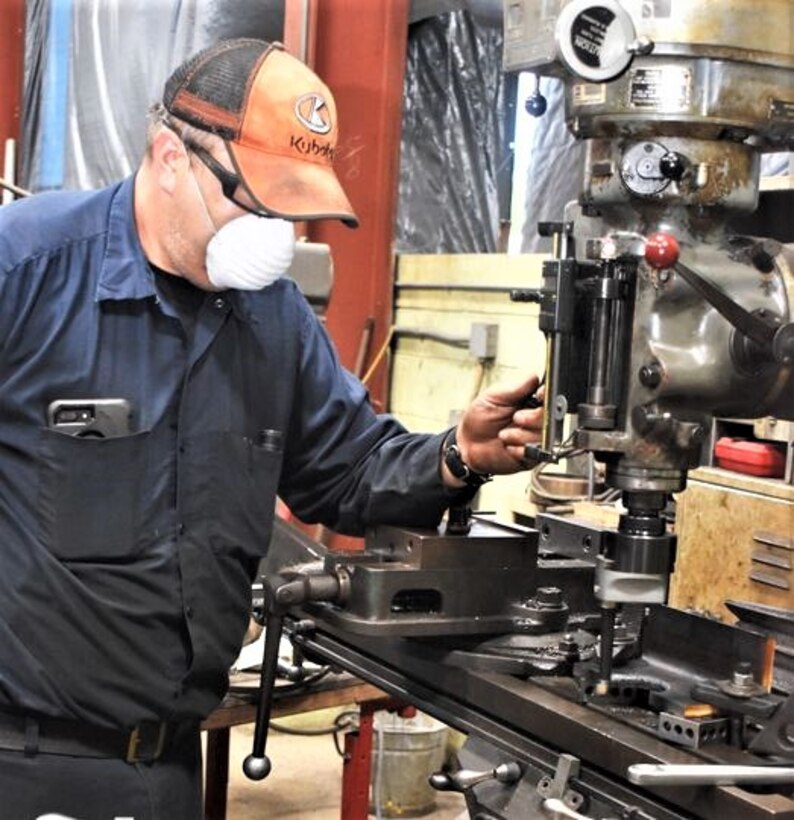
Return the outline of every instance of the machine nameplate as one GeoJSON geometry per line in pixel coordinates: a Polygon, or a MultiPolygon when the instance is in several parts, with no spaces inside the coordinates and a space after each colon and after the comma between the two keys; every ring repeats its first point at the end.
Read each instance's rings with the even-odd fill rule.
{"type": "Polygon", "coordinates": [[[633,69],[630,73],[629,92],[629,104],[636,109],[651,109],[667,112],[685,110],[690,106],[692,80],[689,69],[678,66],[649,67],[633,69]]]}

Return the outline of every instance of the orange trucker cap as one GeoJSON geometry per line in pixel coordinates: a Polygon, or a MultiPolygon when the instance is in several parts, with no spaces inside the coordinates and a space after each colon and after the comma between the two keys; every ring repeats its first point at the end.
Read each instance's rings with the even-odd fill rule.
{"type": "Polygon", "coordinates": [[[292,220],[339,219],[351,227],[357,226],[358,220],[332,168],[338,137],[337,111],[331,91],[304,63],[287,53],[282,44],[243,38],[221,42],[200,52],[176,69],[166,83],[162,101],[167,111],[199,129],[215,134],[224,140],[232,162],[247,193],[266,213],[292,220]]]}

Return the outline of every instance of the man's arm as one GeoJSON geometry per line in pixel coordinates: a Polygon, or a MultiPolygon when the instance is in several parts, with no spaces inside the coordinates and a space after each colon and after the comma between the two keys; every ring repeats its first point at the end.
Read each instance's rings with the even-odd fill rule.
{"type": "MultiPolygon", "coordinates": [[[[467,502],[476,490],[450,475],[442,460],[446,434],[410,434],[390,415],[375,415],[364,387],[341,367],[331,342],[307,306],[303,306],[299,371],[279,493],[297,516],[308,522],[321,522],[339,532],[361,534],[368,525],[380,524],[435,527],[448,506],[467,502]]],[[[539,411],[519,410],[521,402],[538,387],[534,376],[512,389],[486,391],[466,412],[458,428],[463,457],[471,459],[473,469],[505,473],[524,469],[522,442],[538,440],[539,411]]]]}

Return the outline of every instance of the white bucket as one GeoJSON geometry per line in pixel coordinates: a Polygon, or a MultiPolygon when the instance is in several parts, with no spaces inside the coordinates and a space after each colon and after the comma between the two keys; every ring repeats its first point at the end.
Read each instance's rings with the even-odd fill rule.
{"type": "Polygon", "coordinates": [[[383,711],[375,713],[371,781],[371,812],[386,817],[417,816],[431,811],[435,805],[435,792],[428,782],[428,776],[440,769],[444,761],[447,730],[445,725],[420,712],[414,718],[402,718],[395,714],[383,711]]]}

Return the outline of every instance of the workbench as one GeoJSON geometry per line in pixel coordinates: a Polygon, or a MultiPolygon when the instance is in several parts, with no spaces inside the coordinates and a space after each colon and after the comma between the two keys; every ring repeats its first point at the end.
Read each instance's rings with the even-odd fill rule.
{"type": "MultiPolygon", "coordinates": [[[[222,703],[202,724],[201,729],[207,732],[205,773],[204,820],[225,820],[227,800],[230,732],[231,727],[255,722],[256,717],[258,689],[252,688],[251,693],[229,693],[222,703]]],[[[275,718],[350,704],[359,704],[367,715],[389,703],[389,698],[378,688],[347,674],[330,675],[307,689],[278,694],[274,702],[271,715],[275,718]]],[[[371,750],[371,719],[361,723],[357,734],[370,732],[356,748],[355,737],[345,744],[358,751],[348,757],[343,772],[343,809],[340,815],[353,820],[360,811],[347,808],[348,814],[344,814],[344,805],[363,805],[365,819],[368,794],[361,794],[369,788],[369,757],[371,750]]]]}

